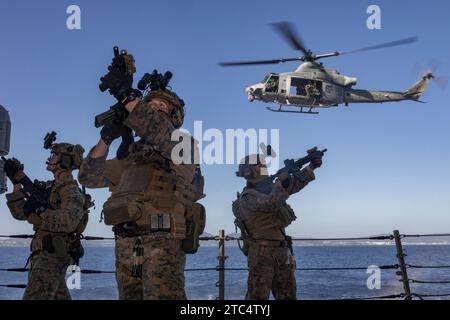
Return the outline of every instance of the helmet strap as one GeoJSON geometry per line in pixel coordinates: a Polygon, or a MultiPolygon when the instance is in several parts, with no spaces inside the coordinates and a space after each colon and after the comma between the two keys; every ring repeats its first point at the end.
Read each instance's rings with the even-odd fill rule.
{"type": "Polygon", "coordinates": [[[53,172],[55,180],[58,181],[59,181],[65,178],[66,177],[72,177],[72,172],[69,170],[64,169],[60,169],[54,172],[53,172]]]}

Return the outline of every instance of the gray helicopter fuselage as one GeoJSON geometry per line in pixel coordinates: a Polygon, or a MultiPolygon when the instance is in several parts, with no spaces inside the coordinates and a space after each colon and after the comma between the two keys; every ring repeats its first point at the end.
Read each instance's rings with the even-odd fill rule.
{"type": "Polygon", "coordinates": [[[357,103],[375,103],[406,100],[404,92],[363,90],[351,88],[357,83],[357,78],[341,75],[337,70],[323,67],[322,65],[311,62],[305,62],[298,67],[294,72],[278,73],[270,73],[262,82],[246,88],[246,91],[250,101],[257,100],[285,105],[326,108],[336,106],[340,104],[357,103]]]}

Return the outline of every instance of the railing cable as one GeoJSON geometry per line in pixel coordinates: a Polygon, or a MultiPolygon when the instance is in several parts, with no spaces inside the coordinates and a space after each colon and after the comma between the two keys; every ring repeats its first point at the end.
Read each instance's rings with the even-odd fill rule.
{"type": "Polygon", "coordinates": [[[434,281],[435,280],[431,281],[425,280],[427,281],[421,280],[411,279],[410,277],[409,281],[412,283],[429,284],[450,284],[450,280],[434,281]]]}

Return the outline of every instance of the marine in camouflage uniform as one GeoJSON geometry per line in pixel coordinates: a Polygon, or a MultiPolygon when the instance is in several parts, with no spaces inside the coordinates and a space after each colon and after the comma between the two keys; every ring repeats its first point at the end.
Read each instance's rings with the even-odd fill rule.
{"type": "MultiPolygon", "coordinates": [[[[78,245],[74,238],[75,234],[81,233],[85,228],[87,221],[87,213],[85,209],[85,196],[72,175],[72,170],[79,168],[83,155],[84,149],[79,145],[61,143],[52,145],[52,154],[47,161],[47,169],[54,174],[54,180],[46,182],[45,186],[49,194],[49,207],[42,212],[37,211],[31,212],[25,208],[29,205],[22,191],[19,181],[23,171],[15,172],[14,176],[8,175],[14,184],[14,191],[6,195],[7,203],[13,217],[18,220],[28,221],[32,225],[35,232],[31,245],[30,267],[28,277],[28,283],[22,299],[28,300],[32,299],[43,300],[60,300],[71,299],[65,280],[65,276],[67,269],[73,262],[70,252],[74,245],[78,245]]],[[[12,159],[19,164],[18,160],[12,159]]]]}
{"type": "Polygon", "coordinates": [[[233,204],[233,212],[242,225],[244,230],[241,230],[244,240],[243,252],[247,255],[249,271],[248,280],[248,287],[246,295],[247,300],[267,300],[271,291],[276,300],[296,300],[296,281],[295,276],[296,262],[293,253],[291,239],[285,234],[285,228],[293,222],[296,218],[293,210],[286,202],[289,196],[303,189],[307,184],[315,179],[314,169],[321,166],[321,160],[315,160],[308,166],[291,174],[284,173],[275,181],[269,194],[259,192],[253,188],[253,184],[265,177],[261,174],[261,170],[266,170],[265,159],[263,155],[249,155],[241,162],[237,176],[244,177],[247,181],[247,185],[233,204]]]}
{"type": "Polygon", "coordinates": [[[174,164],[171,157],[172,149],[175,145],[171,140],[171,133],[181,125],[184,117],[184,104],[173,91],[165,89],[152,90],[145,98],[137,98],[125,106],[130,113],[124,122],[126,126],[115,123],[103,127],[100,140],[83,161],[79,174],[79,181],[88,188],[99,188],[108,187],[112,193],[103,208],[105,223],[112,226],[115,234],[116,277],[119,293],[119,299],[186,299],[184,284],[185,253],[190,251],[188,241],[198,237],[203,230],[205,215],[203,206],[194,202],[203,197],[203,179],[198,164],[174,164]],[[128,155],[121,159],[106,160],[109,147],[112,141],[131,128],[142,139],[130,145],[128,155]]]}

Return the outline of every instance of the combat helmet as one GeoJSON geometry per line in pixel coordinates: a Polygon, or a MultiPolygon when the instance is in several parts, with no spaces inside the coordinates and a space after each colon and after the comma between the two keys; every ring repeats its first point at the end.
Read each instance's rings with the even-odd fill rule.
{"type": "Polygon", "coordinates": [[[138,83],[138,88],[143,91],[147,93],[144,98],[144,102],[147,102],[154,98],[158,98],[167,101],[174,107],[170,116],[173,124],[175,128],[181,127],[183,123],[185,114],[185,104],[183,100],[174,92],[168,84],[173,75],[169,70],[164,75],[160,74],[156,69],[150,74],[146,73],[138,83]]]}
{"type": "Polygon", "coordinates": [[[56,139],[56,132],[52,131],[51,133],[47,133],[44,139],[44,149],[50,149],[51,153],[53,153],[59,156],[60,160],[59,164],[62,169],[68,170],[72,170],[79,169],[81,165],[83,158],[84,149],[81,145],[77,144],[75,145],[67,143],[54,143],[56,139]]]}
{"type": "Polygon", "coordinates": [[[57,143],[52,145],[51,152],[59,156],[60,158],[60,164],[59,162],[61,168],[67,170],[72,170],[79,169],[81,165],[83,158],[84,149],[81,145],[77,144],[75,145],[67,143],[57,143]]]}
{"type": "Polygon", "coordinates": [[[270,145],[266,146],[264,143],[260,143],[260,148],[262,153],[248,155],[242,159],[239,165],[238,170],[236,173],[236,176],[245,178],[247,180],[252,180],[257,178],[263,175],[268,175],[267,169],[266,158],[270,157],[273,158],[277,156],[275,152],[270,145]],[[258,166],[262,168],[258,172],[258,166]]]}
{"type": "Polygon", "coordinates": [[[261,154],[250,154],[252,155],[248,155],[242,159],[239,165],[238,170],[236,173],[236,176],[245,178],[247,180],[252,180],[259,177],[262,174],[258,171],[258,167],[261,166],[264,168],[266,167],[265,156],[261,154]]]}

